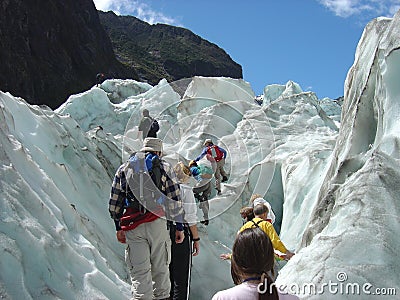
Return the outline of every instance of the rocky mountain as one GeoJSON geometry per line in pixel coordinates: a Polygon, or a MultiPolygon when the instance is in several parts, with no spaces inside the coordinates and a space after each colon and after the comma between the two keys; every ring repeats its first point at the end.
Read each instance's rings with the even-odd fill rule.
{"type": "Polygon", "coordinates": [[[233,61],[227,53],[216,45],[207,41],[187,29],[163,24],[159,24],[151,25],[132,16],[118,16],[112,12],[103,12],[99,11],[100,20],[111,39],[115,53],[120,61],[136,69],[141,79],[146,81],[153,85],[159,82],[160,79],[165,78],[170,81],[191,77],[196,75],[201,76],[223,76],[235,78],[242,78],[242,69],[240,65],[233,61]]]}
{"type": "Polygon", "coordinates": [[[23,98],[31,104],[44,104],[54,109],[60,106],[71,95],[87,90],[95,84],[96,73],[105,73],[107,78],[136,79],[155,84],[162,78],[174,80],[194,75],[242,77],[242,67],[236,63],[219,47],[204,40],[185,29],[164,25],[150,25],[133,17],[118,17],[112,13],[100,13],[101,20],[92,0],[43,0],[39,2],[19,0],[1,0],[0,5],[0,90],[23,98]],[[101,22],[105,25],[107,32],[103,28],[101,22]]]}
{"type": "Polygon", "coordinates": [[[14,95],[22,97],[32,104],[45,104],[53,108],[57,107],[66,100],[69,95],[86,90],[95,84],[95,77],[98,72],[102,72],[122,78],[138,78],[135,71],[116,60],[110,40],[100,23],[98,14],[93,2],[89,0],[67,0],[61,1],[49,0],[35,1],[13,0],[1,0],[0,5],[0,90],[9,92],[14,95]]]}

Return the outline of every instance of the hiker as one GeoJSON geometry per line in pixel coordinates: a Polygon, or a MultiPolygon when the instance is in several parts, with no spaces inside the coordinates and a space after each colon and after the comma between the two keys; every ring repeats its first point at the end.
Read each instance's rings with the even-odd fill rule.
{"type": "Polygon", "coordinates": [[[218,292],[213,296],[212,300],[226,300],[259,299],[292,300],[299,299],[297,296],[288,294],[281,294],[275,285],[273,285],[273,280],[269,274],[274,274],[274,250],[270,239],[263,231],[256,228],[247,228],[238,234],[234,242],[232,251],[231,274],[233,280],[236,286],[218,292]]]}
{"type": "Polygon", "coordinates": [[[253,207],[242,207],[240,210],[240,214],[243,220],[243,225],[247,222],[252,220],[254,218],[253,207]]]}
{"type": "MultiPolygon", "coordinates": [[[[248,228],[254,228],[258,227],[267,234],[271,241],[275,250],[277,250],[283,254],[284,259],[288,260],[295,254],[288,250],[287,249],[280,239],[273,226],[270,222],[267,221],[268,209],[265,204],[258,204],[253,208],[254,218],[246,223],[240,228],[239,233],[244,230],[248,228]]],[[[220,254],[220,258],[225,260],[231,258],[231,254],[220,254]]]]}
{"type": "Polygon", "coordinates": [[[199,202],[199,208],[202,209],[204,220],[200,221],[202,224],[207,225],[209,224],[209,203],[208,201],[211,194],[211,179],[214,172],[212,167],[208,166],[205,164],[198,163],[193,160],[189,162],[190,171],[193,176],[197,182],[193,188],[193,192],[195,197],[199,202]]]}
{"type": "Polygon", "coordinates": [[[104,73],[98,73],[96,76],[96,86],[98,87],[105,81],[105,77],[104,73]]]}
{"type": "Polygon", "coordinates": [[[143,109],[142,114],[142,118],[139,124],[138,131],[139,131],[138,136],[138,138],[141,131],[142,135],[142,137],[143,141],[146,137],[152,137],[156,138],[157,137],[157,133],[159,130],[159,125],[157,121],[158,120],[156,120],[150,116],[149,112],[147,109],[143,109]]]}
{"type": "Polygon", "coordinates": [[[217,193],[219,195],[221,195],[221,174],[222,176],[222,182],[226,182],[228,179],[227,175],[224,169],[225,161],[227,154],[226,150],[216,145],[214,145],[211,139],[206,139],[203,144],[204,147],[201,153],[195,160],[197,162],[201,159],[207,154],[211,155],[215,161],[216,163],[216,169],[214,174],[217,193]]]}
{"type": "Polygon", "coordinates": [[[255,217],[250,221],[243,225],[239,231],[242,231],[247,228],[253,228],[258,227],[264,231],[269,237],[275,249],[279,251],[284,254],[286,259],[289,259],[295,254],[286,249],[286,248],[280,239],[273,226],[271,223],[267,221],[268,212],[268,207],[264,204],[258,204],[254,207],[253,212],[255,217]]]}
{"type": "Polygon", "coordinates": [[[250,199],[249,202],[249,206],[243,207],[240,210],[240,214],[243,220],[244,224],[254,218],[253,207],[259,204],[263,204],[267,206],[268,210],[268,213],[266,221],[270,222],[272,225],[275,221],[275,215],[273,211],[269,202],[262,198],[260,194],[253,194],[250,199]]]}
{"type": "Polygon", "coordinates": [[[253,208],[258,204],[265,204],[267,207],[269,212],[267,217],[267,221],[268,221],[273,224],[274,224],[275,220],[275,215],[269,202],[262,198],[263,197],[259,194],[253,194],[250,199],[249,202],[249,206],[253,207],[253,208]]]}
{"type": "MultiPolygon", "coordinates": [[[[170,273],[171,285],[170,300],[187,300],[189,296],[192,260],[192,256],[198,256],[200,249],[200,239],[196,225],[197,221],[197,209],[192,189],[188,184],[191,175],[189,167],[180,162],[178,162],[174,167],[174,171],[180,184],[180,191],[183,202],[185,214],[184,221],[185,221],[184,228],[185,240],[179,244],[172,243],[172,256],[170,266],[170,273]]],[[[175,224],[170,229],[171,238],[174,239],[175,224]]]]}
{"type": "Polygon", "coordinates": [[[179,185],[168,163],[161,159],[162,149],[162,141],[157,138],[145,138],[141,151],[132,155],[129,160],[118,168],[113,181],[109,203],[109,212],[115,223],[117,240],[127,245],[125,252],[125,258],[132,282],[132,299],[164,299],[169,297],[171,285],[169,275],[169,269],[171,242],[165,218],[161,218],[166,214],[171,219],[176,220],[175,242],[179,244],[184,241],[183,224],[183,208],[181,200],[179,185]],[[150,211],[144,206],[143,201],[148,205],[147,199],[137,200],[137,192],[139,188],[139,194],[144,195],[144,189],[143,184],[139,187],[132,185],[132,178],[139,174],[140,178],[139,182],[143,183],[145,178],[143,172],[136,171],[130,165],[138,161],[150,169],[151,178],[147,177],[156,188],[149,193],[146,186],[146,198],[158,192],[168,200],[157,206],[158,202],[152,204],[157,208],[150,211]],[[145,161],[139,161],[143,155],[145,161]]]}

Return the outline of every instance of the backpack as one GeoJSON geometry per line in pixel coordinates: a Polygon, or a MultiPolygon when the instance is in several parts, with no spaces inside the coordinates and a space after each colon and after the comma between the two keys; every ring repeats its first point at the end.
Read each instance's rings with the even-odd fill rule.
{"type": "Polygon", "coordinates": [[[158,132],[160,128],[158,123],[157,120],[153,119],[150,127],[149,132],[157,133],[158,132]]]}
{"type": "Polygon", "coordinates": [[[210,179],[214,173],[214,172],[211,166],[209,166],[201,164],[201,166],[199,163],[198,167],[200,171],[201,176],[202,175],[206,174],[210,175],[210,179]]]}
{"type": "Polygon", "coordinates": [[[217,145],[213,145],[208,147],[207,152],[209,154],[214,158],[216,162],[221,161],[219,160],[223,159],[224,154],[223,153],[219,148],[217,145]]]}
{"type": "Polygon", "coordinates": [[[129,162],[124,170],[125,174],[127,187],[126,188],[126,199],[125,208],[132,208],[137,211],[140,211],[143,215],[146,211],[155,212],[159,212],[164,201],[164,195],[161,191],[161,170],[159,157],[155,154],[149,153],[145,156],[144,153],[137,153],[130,157],[129,162]]]}

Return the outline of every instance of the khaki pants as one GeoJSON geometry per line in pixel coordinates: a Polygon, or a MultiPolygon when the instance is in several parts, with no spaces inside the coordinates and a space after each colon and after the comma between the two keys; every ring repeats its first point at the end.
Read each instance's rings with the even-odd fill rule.
{"type": "Polygon", "coordinates": [[[160,218],[150,222],[141,224],[136,228],[126,232],[127,246],[125,254],[125,258],[129,271],[131,277],[132,285],[131,289],[132,293],[132,299],[144,299],[148,300],[155,299],[164,299],[169,297],[171,285],[169,275],[169,266],[171,258],[171,242],[167,228],[165,219],[160,218]],[[153,295],[153,288],[154,290],[154,298],[153,295]]]}

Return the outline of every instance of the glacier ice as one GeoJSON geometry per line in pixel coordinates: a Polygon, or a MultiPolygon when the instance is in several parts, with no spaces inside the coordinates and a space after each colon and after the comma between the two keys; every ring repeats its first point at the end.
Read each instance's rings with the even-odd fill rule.
{"type": "MultiPolygon", "coordinates": [[[[229,251],[241,222],[239,209],[246,204],[252,193],[260,193],[271,203],[277,218],[275,224],[284,243],[298,253],[280,270],[276,285],[290,289],[295,286],[314,285],[319,288],[330,282],[345,288],[370,284],[369,292],[377,292],[377,288],[399,288],[398,249],[400,177],[399,170],[399,95],[400,62],[399,47],[400,13],[391,18],[378,18],[368,24],[358,46],[354,63],[346,79],[343,107],[329,99],[318,99],[313,92],[304,92],[297,83],[290,81],[283,85],[268,85],[264,90],[262,106],[258,104],[249,83],[242,80],[223,78],[196,77],[172,83],[163,80],[155,87],[130,80],[107,80],[101,86],[71,97],[55,111],[32,105],[7,93],[0,92],[0,184],[2,195],[0,202],[0,297],[16,299],[71,299],[84,298],[107,299],[128,299],[130,286],[123,258],[123,246],[116,241],[113,223],[108,215],[107,206],[111,181],[116,169],[129,152],[141,146],[136,132],[141,110],[146,107],[162,126],[160,134],[165,144],[165,158],[171,162],[193,159],[200,153],[204,138],[212,138],[228,151],[227,169],[230,174],[230,181],[223,185],[223,196],[214,196],[210,203],[212,220],[207,227],[199,224],[201,243],[200,255],[193,259],[191,299],[209,299],[217,291],[232,286],[228,262],[219,259],[219,254],[229,251]]],[[[325,289],[324,294],[300,295],[306,299],[354,298],[359,296],[342,290],[333,293],[325,289]]]]}
{"type": "MultiPolygon", "coordinates": [[[[352,284],[359,287],[367,286],[368,290],[359,293],[375,295],[382,290],[392,293],[394,289],[399,289],[399,264],[397,250],[400,246],[398,237],[400,205],[400,174],[397,166],[399,162],[399,111],[398,107],[400,70],[399,50],[400,40],[400,10],[393,19],[379,18],[370,22],[365,29],[357,48],[355,61],[348,73],[345,84],[345,93],[342,111],[340,130],[328,168],[318,192],[318,197],[304,233],[298,255],[285,266],[278,279],[278,284],[287,285],[294,283],[299,285],[327,283],[333,281],[347,287],[352,284]]],[[[341,299],[353,298],[356,294],[341,292],[341,299]]],[[[335,297],[325,291],[324,300],[335,297]]],[[[315,295],[309,298],[319,299],[320,295],[315,295]]],[[[396,297],[392,294],[386,298],[396,297]]]]}
{"type": "MultiPolygon", "coordinates": [[[[282,180],[282,166],[286,169],[309,156],[299,154],[315,151],[311,143],[308,150],[304,151],[304,142],[320,141],[319,146],[331,151],[338,131],[333,123],[319,107],[314,94],[308,92],[285,97],[263,108],[255,102],[249,84],[243,81],[225,78],[199,78],[178,85],[186,89],[182,92],[171,86],[165,81],[154,87],[139,94],[126,92],[127,98],[105,102],[109,95],[97,87],[68,99],[67,103],[55,112],[26,104],[23,100],[14,98],[8,94],[1,93],[1,102],[4,128],[2,138],[6,151],[2,160],[5,165],[12,165],[15,173],[27,182],[27,186],[18,191],[14,191],[21,205],[38,198],[36,190],[45,195],[42,201],[49,206],[46,219],[60,220],[53,226],[63,233],[61,243],[72,244],[70,253],[63,255],[72,259],[76,245],[86,245],[95,258],[83,255],[80,269],[68,271],[68,267],[73,269],[75,265],[65,266],[65,280],[71,280],[72,273],[78,277],[87,276],[105,288],[94,287],[91,282],[70,283],[77,287],[76,295],[86,292],[100,298],[107,298],[111,290],[106,283],[122,290],[121,297],[127,297],[129,286],[122,258],[123,251],[113,235],[113,226],[106,210],[112,174],[127,154],[123,150],[126,142],[133,148],[141,144],[135,134],[129,135],[135,129],[141,108],[146,107],[169,129],[160,133],[165,142],[165,158],[171,162],[193,159],[201,151],[203,138],[211,137],[224,146],[229,152],[227,167],[231,176],[229,184],[223,184],[223,196],[214,198],[211,202],[212,223],[206,228],[199,224],[202,240],[201,253],[193,262],[192,295],[194,299],[209,298],[218,290],[231,285],[228,262],[219,260],[219,254],[228,251],[241,222],[238,212],[253,192],[266,194],[278,215],[277,228],[281,228],[285,191],[286,187],[282,180]],[[292,165],[286,162],[295,153],[299,153],[292,165]],[[46,178],[44,186],[37,183],[38,178],[46,178]],[[32,166],[25,170],[23,161],[29,161],[32,166]],[[103,240],[107,240],[107,247],[101,250],[103,240]],[[204,285],[211,287],[205,292],[204,285]],[[52,203],[53,196],[59,200],[52,203]]],[[[74,298],[71,294],[60,288],[58,282],[48,278],[41,278],[34,284],[44,290],[48,289],[63,298],[74,298]]],[[[28,212],[15,222],[16,227],[26,223],[34,224],[43,218],[43,212],[39,211],[32,215],[28,212]]],[[[42,260],[52,260],[58,251],[56,246],[49,246],[51,251],[45,253],[42,260]]],[[[30,259],[23,251],[17,263],[22,271],[23,261],[30,259]]],[[[41,250],[41,240],[37,237],[29,240],[41,250]]],[[[50,264],[43,272],[53,273],[57,267],[50,264]]],[[[322,162],[326,160],[327,154],[318,154],[315,159],[322,162]]],[[[24,295],[34,295],[34,287],[27,287],[24,295]]],[[[286,242],[294,249],[297,245],[288,238],[286,242]]],[[[46,231],[45,224],[34,225],[42,231],[46,231]]],[[[5,208],[11,196],[6,196],[5,208]]],[[[12,230],[5,227],[7,233],[12,230]]]]}

